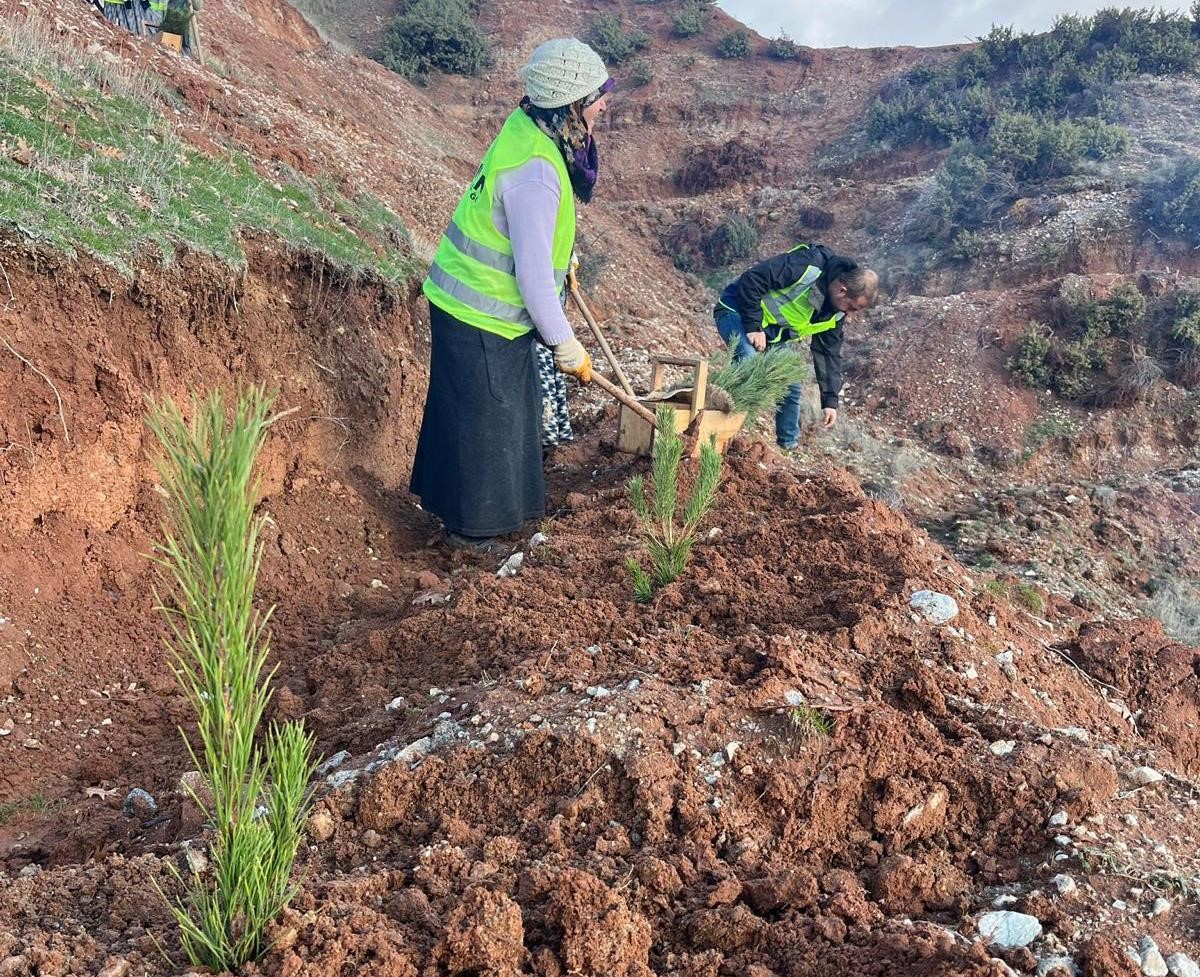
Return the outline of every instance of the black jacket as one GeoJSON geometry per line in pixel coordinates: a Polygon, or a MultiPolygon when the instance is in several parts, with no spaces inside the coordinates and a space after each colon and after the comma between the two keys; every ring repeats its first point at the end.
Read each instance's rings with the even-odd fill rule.
{"type": "MultiPolygon", "coordinates": [[[[739,315],[746,334],[763,330],[761,301],[768,292],[788,287],[800,279],[809,265],[821,268],[822,274],[812,287],[823,295],[822,307],[814,317],[819,321],[830,318],[837,312],[828,295],[828,283],[858,266],[854,260],[835,254],[823,245],[812,245],[781,254],[752,266],[722,291],[716,314],[730,309],[739,315]]],[[[838,409],[842,382],[842,348],[845,326],[840,322],[834,328],[812,335],[811,344],[815,374],[821,393],[822,408],[838,409]]]]}

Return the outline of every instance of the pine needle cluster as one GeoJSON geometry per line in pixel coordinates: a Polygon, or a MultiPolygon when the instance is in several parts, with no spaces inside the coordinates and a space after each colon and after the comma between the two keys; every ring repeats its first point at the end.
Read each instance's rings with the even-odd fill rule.
{"type": "Polygon", "coordinates": [[[774,411],[791,385],[809,379],[810,371],[802,351],[794,343],[781,344],[763,353],[738,360],[734,358],[736,341],[712,360],[709,376],[710,385],[725,391],[732,402],[735,412],[745,412],[748,428],[763,411],[774,411]]]}
{"type": "Polygon", "coordinates": [[[659,405],[657,413],[657,430],[649,491],[644,476],[638,475],[629,480],[629,489],[632,506],[639,520],[649,559],[649,569],[644,568],[639,560],[632,558],[626,562],[638,601],[646,602],[651,599],[655,590],[677,579],[687,566],[696,540],[697,530],[712,508],[721,481],[722,459],[712,443],[702,445],[696,478],[692,493],[679,511],[678,476],[684,448],[683,439],[675,429],[675,409],[668,405],[659,405]]]}
{"type": "Polygon", "coordinates": [[[265,930],[296,893],[290,878],[308,807],[313,739],[298,723],[272,724],[261,746],[255,739],[270,698],[268,611],[260,613],[253,601],[262,555],[263,516],[256,516],[253,468],[271,422],[271,397],[253,387],[236,403],[230,417],[219,391],[192,405],[190,424],[170,399],[152,408],[148,423],[163,448],[159,464],[168,512],[154,558],[167,594],[158,601],[171,632],[172,669],[197,718],[196,742],[180,730],[193,762],[202,774],[207,791],[191,793],[214,829],[210,873],[191,875],[187,899],[170,904],[190,964],[225,973],[260,957],[268,948],[265,930]]]}

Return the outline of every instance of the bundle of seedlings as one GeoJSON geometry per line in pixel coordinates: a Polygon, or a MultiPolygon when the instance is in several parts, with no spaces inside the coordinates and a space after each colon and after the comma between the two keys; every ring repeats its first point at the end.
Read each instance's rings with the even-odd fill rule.
{"type": "Polygon", "coordinates": [[[674,408],[660,404],[657,411],[658,425],[649,491],[645,478],[639,475],[630,479],[629,488],[632,505],[641,527],[642,536],[649,556],[649,569],[644,568],[640,561],[631,557],[626,563],[638,602],[649,602],[656,590],[677,579],[687,566],[697,537],[697,531],[714,503],[721,479],[722,460],[714,444],[702,444],[692,493],[679,513],[679,471],[684,452],[684,440],[676,430],[674,408]]]}
{"type": "Polygon", "coordinates": [[[758,355],[739,359],[735,359],[736,342],[731,342],[728,348],[712,358],[708,380],[710,393],[706,399],[708,407],[746,414],[746,427],[750,427],[764,411],[774,411],[792,384],[805,381],[810,377],[809,366],[802,350],[794,343],[781,344],[758,355]]]}

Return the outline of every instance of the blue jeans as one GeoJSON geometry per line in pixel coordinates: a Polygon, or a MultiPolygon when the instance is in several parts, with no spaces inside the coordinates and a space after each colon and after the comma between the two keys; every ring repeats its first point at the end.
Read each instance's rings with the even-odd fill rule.
{"type": "MultiPolygon", "coordinates": [[[[796,383],[789,386],[788,391],[776,409],[776,435],[779,446],[788,449],[796,447],[799,438],[800,416],[802,397],[802,383],[796,383]]],[[[748,341],[740,316],[736,312],[721,307],[715,318],[716,328],[727,345],[735,338],[737,343],[734,354],[735,361],[760,354],[748,341]]]]}

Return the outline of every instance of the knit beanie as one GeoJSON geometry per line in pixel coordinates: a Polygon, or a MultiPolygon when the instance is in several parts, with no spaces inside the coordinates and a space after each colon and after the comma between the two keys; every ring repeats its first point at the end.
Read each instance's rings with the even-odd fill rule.
{"type": "Polygon", "coordinates": [[[585,98],[602,87],[609,77],[607,69],[602,59],[590,46],[574,38],[559,38],[544,42],[535,49],[528,63],[521,70],[521,76],[525,84],[525,91],[533,105],[542,108],[558,108],[585,98]]]}

